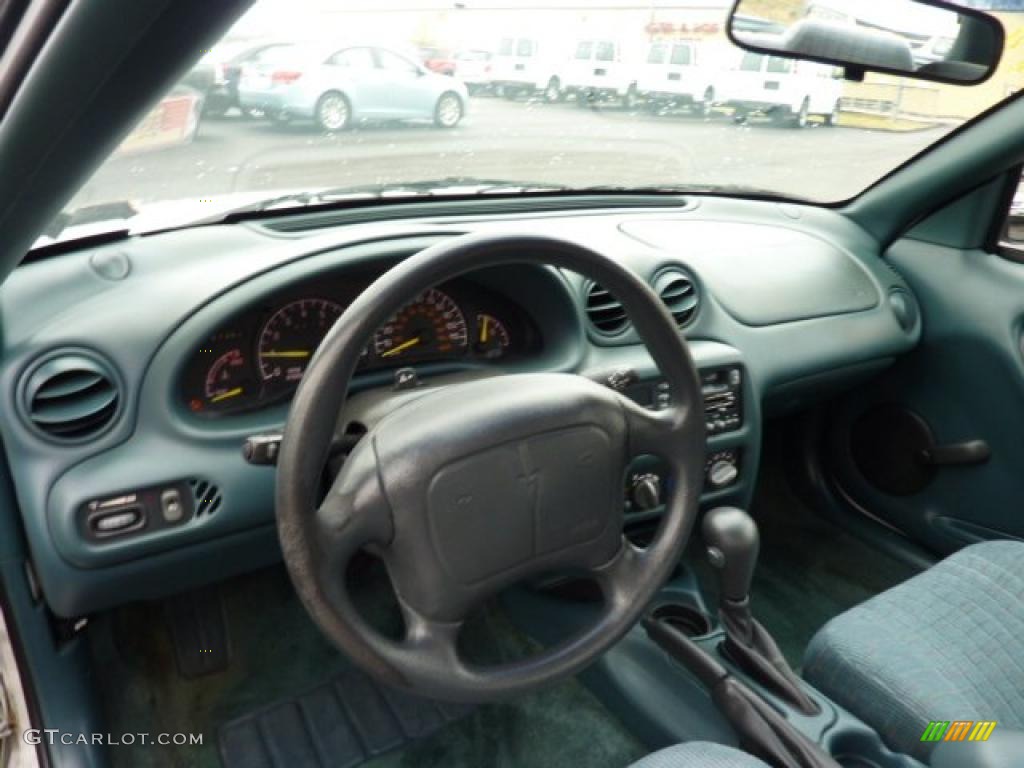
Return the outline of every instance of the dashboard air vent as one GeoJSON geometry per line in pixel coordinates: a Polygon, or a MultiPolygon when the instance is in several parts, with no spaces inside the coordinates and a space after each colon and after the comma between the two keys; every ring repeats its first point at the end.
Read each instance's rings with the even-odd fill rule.
{"type": "Polygon", "coordinates": [[[697,310],[699,301],[696,288],[691,277],[678,270],[669,270],[662,273],[656,278],[654,288],[675,320],[678,327],[683,328],[692,320],[697,310]]]}
{"type": "Polygon", "coordinates": [[[117,413],[120,400],[119,389],[109,368],[93,357],[76,353],[65,353],[51,357],[39,365],[28,375],[23,394],[23,401],[28,419],[37,430],[49,437],[62,442],[74,442],[93,437],[110,425],[117,413]]]}
{"type": "Polygon", "coordinates": [[[625,310],[619,301],[613,297],[611,293],[596,283],[590,283],[586,290],[586,300],[585,311],[590,322],[595,329],[605,335],[615,335],[624,331],[630,324],[625,310]]]}

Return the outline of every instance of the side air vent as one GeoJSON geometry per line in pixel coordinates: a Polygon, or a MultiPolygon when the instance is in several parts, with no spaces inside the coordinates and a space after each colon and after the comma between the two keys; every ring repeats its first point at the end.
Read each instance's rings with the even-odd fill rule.
{"type": "Polygon", "coordinates": [[[600,333],[606,335],[616,335],[624,331],[630,324],[625,310],[619,301],[612,296],[608,291],[596,283],[591,283],[587,286],[585,311],[592,326],[600,333]]]}
{"type": "Polygon", "coordinates": [[[676,321],[678,327],[683,328],[691,322],[696,312],[699,302],[697,291],[692,279],[681,271],[673,269],[661,273],[655,280],[654,289],[676,321]]]}
{"type": "Polygon", "coordinates": [[[117,414],[120,403],[120,393],[111,369],[97,358],[80,353],[67,353],[50,357],[32,370],[27,376],[23,392],[23,404],[28,421],[41,433],[55,440],[70,443],[94,437],[111,424],[117,414]]]}
{"type": "Polygon", "coordinates": [[[192,491],[194,500],[195,518],[199,518],[212,515],[219,509],[222,503],[222,497],[218,487],[203,479],[192,478],[188,481],[192,491]]]}

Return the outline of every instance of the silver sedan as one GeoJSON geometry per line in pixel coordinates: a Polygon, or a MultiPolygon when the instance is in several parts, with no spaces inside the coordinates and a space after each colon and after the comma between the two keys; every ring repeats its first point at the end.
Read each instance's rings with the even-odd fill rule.
{"type": "Polygon", "coordinates": [[[363,45],[334,46],[318,44],[274,48],[243,69],[239,87],[239,99],[243,109],[261,111],[272,119],[284,122],[293,119],[311,119],[325,132],[343,131],[358,120],[429,120],[441,128],[451,128],[461,122],[468,100],[466,86],[455,78],[433,73],[399,52],[382,47],[363,45]]]}

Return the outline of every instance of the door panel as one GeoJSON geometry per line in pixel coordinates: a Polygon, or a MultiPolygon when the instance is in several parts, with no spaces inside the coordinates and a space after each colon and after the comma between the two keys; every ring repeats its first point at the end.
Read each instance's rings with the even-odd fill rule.
{"type": "Polygon", "coordinates": [[[923,330],[920,347],[894,365],[885,376],[842,401],[833,415],[829,456],[840,487],[864,510],[943,554],[973,541],[1000,537],[1024,538],[1024,361],[1021,344],[1024,327],[1024,265],[981,251],[963,251],[905,239],[894,246],[886,256],[894,268],[903,274],[919,300],[923,330]],[[921,450],[928,438],[909,436],[913,419],[921,420],[933,443],[931,453],[921,450]],[[885,472],[909,482],[909,487],[893,487],[884,482],[885,472]]]}
{"type": "Polygon", "coordinates": [[[329,58],[324,68],[330,87],[342,91],[350,101],[357,116],[374,115],[380,110],[379,102],[381,89],[371,49],[364,47],[352,47],[337,52],[329,58]]]}
{"type": "Polygon", "coordinates": [[[412,62],[390,51],[382,49],[375,49],[380,87],[379,100],[382,107],[379,113],[382,117],[423,117],[432,115],[436,98],[423,72],[412,62]]]}

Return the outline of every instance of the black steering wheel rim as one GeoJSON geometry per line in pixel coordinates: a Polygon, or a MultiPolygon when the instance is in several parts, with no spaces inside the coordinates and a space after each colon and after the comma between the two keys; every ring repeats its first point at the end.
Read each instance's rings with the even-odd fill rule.
{"type": "MultiPolygon", "coordinates": [[[[276,495],[278,529],[285,562],[303,604],[332,642],[358,665],[384,682],[433,698],[457,701],[481,701],[522,693],[582,670],[630,629],[678,562],[696,516],[703,472],[704,420],[698,375],[687,346],[663,303],[644,281],[614,260],[577,244],[549,237],[513,235],[466,235],[432,246],[388,270],[353,302],[325,338],[309,366],[293,400],[279,455],[276,495]],[[599,421],[596,433],[611,436],[597,458],[618,473],[607,487],[618,489],[611,516],[594,513],[591,538],[533,558],[524,568],[568,562],[585,567],[598,580],[605,597],[605,608],[594,625],[562,643],[528,659],[486,669],[469,666],[458,656],[455,640],[466,604],[487,591],[430,570],[438,562],[444,571],[447,562],[435,552],[431,560],[422,527],[412,536],[395,532],[402,526],[428,525],[392,503],[403,475],[388,488],[387,472],[416,450],[416,444],[381,422],[379,440],[372,430],[348,457],[325,502],[317,508],[323,469],[354,370],[366,342],[395,312],[425,290],[474,270],[514,263],[548,265],[577,272],[600,283],[620,300],[670,388],[673,405],[663,412],[649,412],[623,396],[579,377],[557,373],[501,376],[517,394],[499,425],[522,441],[530,427],[519,423],[531,419],[541,427],[546,411],[566,423],[562,435],[570,446],[580,439],[578,421],[599,421]],[[344,584],[344,567],[355,552],[370,544],[383,551],[406,622],[406,637],[399,642],[386,639],[367,626],[353,606],[344,584]],[[621,535],[622,477],[629,459],[650,452],[666,461],[673,480],[657,536],[645,550],[635,548],[621,535]],[[466,587],[465,599],[429,593],[434,583],[466,587]],[[618,525],[613,537],[597,524],[618,525]],[[577,409],[571,413],[558,411],[564,401],[577,409]],[[386,559],[392,549],[405,556],[386,559]],[[389,439],[395,446],[385,462],[389,439]],[[412,558],[420,572],[405,565],[412,558]]],[[[469,384],[475,400],[496,397],[496,384],[469,384]]],[[[436,486],[440,473],[426,480],[414,490],[436,486]]],[[[506,582],[496,575],[486,587],[506,582]]],[[[462,391],[445,394],[456,402],[462,391]]],[[[561,473],[550,482],[567,482],[561,473]]]]}

